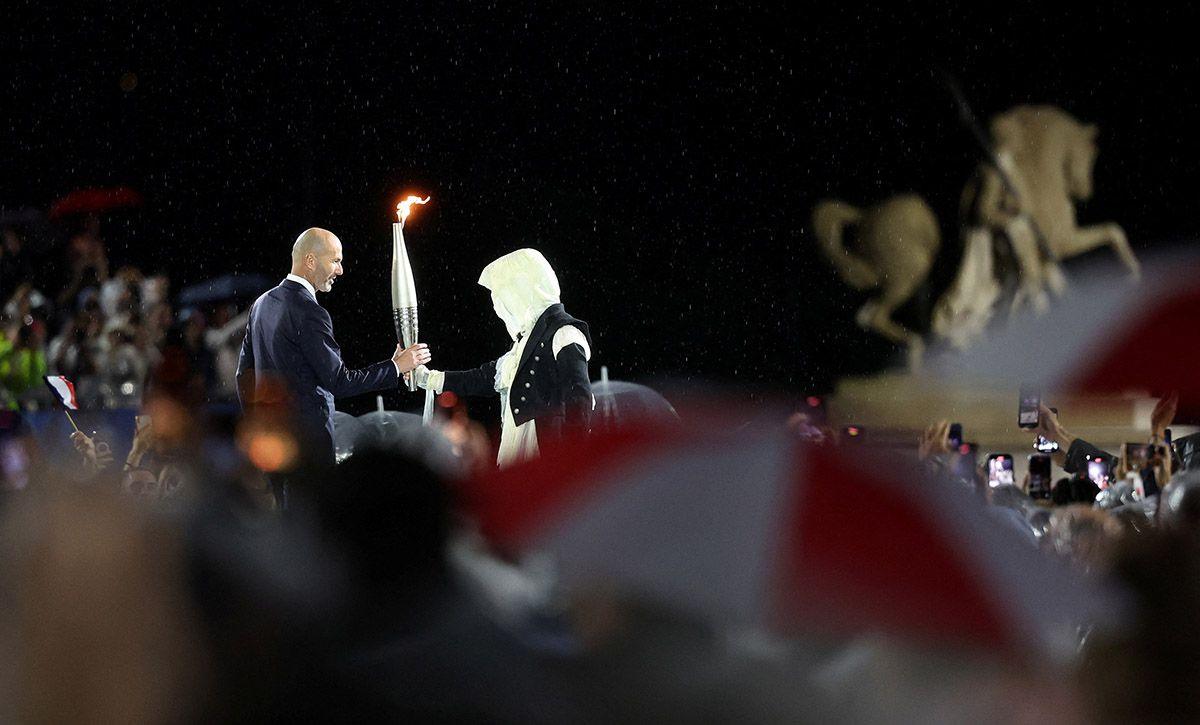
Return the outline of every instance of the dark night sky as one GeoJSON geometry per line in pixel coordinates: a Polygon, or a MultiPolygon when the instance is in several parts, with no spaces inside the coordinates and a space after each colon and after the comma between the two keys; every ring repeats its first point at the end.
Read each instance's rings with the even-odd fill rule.
{"type": "Polygon", "coordinates": [[[44,206],[75,187],[124,183],[144,191],[147,207],[112,219],[104,230],[115,260],[170,270],[177,288],[230,270],[284,276],[290,242],[304,227],[322,225],[338,233],[346,246],[347,274],[325,303],[350,364],[387,356],[392,343],[388,292],[391,208],[402,191],[430,192],[435,201],[415,216],[408,236],[421,297],[423,338],[437,349],[436,367],[473,366],[506,350],[506,338],[476,277],[488,260],[523,245],[540,248],[559,272],[568,309],[594,325],[597,363],[609,364],[614,378],[721,382],[791,394],[829,387],[838,374],[876,369],[895,351],[851,326],[860,297],[836,282],[805,229],[812,202],[829,195],[860,204],[908,189],[923,193],[943,220],[944,248],[927,300],[949,280],[959,247],[954,225],[959,191],[980,156],[931,68],[939,64],[955,73],[981,118],[1020,103],[1054,103],[1102,129],[1094,199],[1080,210],[1081,221],[1118,220],[1139,250],[1194,237],[1198,169],[1197,18],[1195,12],[1091,9],[1079,15],[1026,3],[1005,15],[963,19],[963,3],[917,18],[905,10],[858,8],[813,13],[793,3],[633,4],[578,11],[569,3],[410,3],[334,11],[310,2],[286,10],[248,2],[220,12],[137,3],[76,15],[5,3],[0,68],[0,207],[44,206]],[[137,74],[135,90],[119,87],[125,73],[137,74]]]}

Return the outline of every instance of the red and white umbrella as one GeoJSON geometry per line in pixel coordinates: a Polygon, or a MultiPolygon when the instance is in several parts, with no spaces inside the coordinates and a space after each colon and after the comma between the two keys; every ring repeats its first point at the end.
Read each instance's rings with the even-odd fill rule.
{"type": "Polygon", "coordinates": [[[1180,392],[1179,418],[1200,418],[1200,339],[1194,332],[1200,328],[1200,257],[1177,254],[1147,262],[1141,283],[1134,285],[1123,276],[1079,274],[1063,299],[1053,301],[1050,310],[1043,315],[1025,314],[962,354],[950,354],[928,366],[933,375],[997,386],[1032,385],[1062,393],[1118,394],[1135,391],[1160,396],[1175,389],[1180,392]]]}
{"type": "Polygon", "coordinates": [[[467,488],[469,505],[489,540],[508,553],[539,552],[551,555],[564,585],[604,583],[711,622],[765,627],[782,634],[810,634],[882,631],[930,642],[973,645],[1007,653],[1045,652],[1069,639],[1071,614],[1086,617],[1097,601],[1083,584],[1001,527],[969,492],[944,487],[907,470],[900,477],[846,451],[812,447],[786,433],[782,424],[723,431],[720,419],[682,425],[626,428],[543,453],[541,459],[492,474],[467,488]]]}

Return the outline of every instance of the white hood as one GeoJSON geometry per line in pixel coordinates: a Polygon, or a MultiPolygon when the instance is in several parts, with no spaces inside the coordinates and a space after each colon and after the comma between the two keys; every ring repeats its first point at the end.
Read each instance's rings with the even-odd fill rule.
{"type": "Polygon", "coordinates": [[[481,273],[478,283],[491,291],[495,312],[505,324],[511,338],[516,340],[518,333],[529,333],[537,320],[550,305],[559,303],[561,291],[555,272],[541,253],[536,250],[526,248],[509,253],[488,264],[481,273]]]}

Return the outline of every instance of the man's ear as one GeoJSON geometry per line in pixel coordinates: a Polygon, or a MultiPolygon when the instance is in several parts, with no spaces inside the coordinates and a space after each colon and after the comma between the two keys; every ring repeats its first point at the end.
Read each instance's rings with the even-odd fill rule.
{"type": "Polygon", "coordinates": [[[315,255],[311,253],[306,254],[304,259],[305,263],[305,267],[310,270],[315,270],[316,266],[316,262],[315,255]]]}

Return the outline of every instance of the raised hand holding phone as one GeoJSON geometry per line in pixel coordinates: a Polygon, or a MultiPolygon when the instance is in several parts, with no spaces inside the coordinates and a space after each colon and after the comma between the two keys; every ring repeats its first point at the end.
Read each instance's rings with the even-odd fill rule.
{"type": "Polygon", "coordinates": [[[949,421],[942,420],[928,426],[919,441],[918,452],[919,459],[923,460],[935,455],[949,452],[958,446],[951,446],[949,430],[950,426],[949,421]]]}
{"type": "Polygon", "coordinates": [[[1151,430],[1156,442],[1163,439],[1167,429],[1173,422],[1178,406],[1178,392],[1172,392],[1158,401],[1151,415],[1151,430]]]}
{"type": "Polygon", "coordinates": [[[1046,440],[1058,443],[1059,448],[1056,455],[1064,455],[1076,439],[1059,423],[1057,415],[1044,405],[1039,405],[1039,418],[1035,431],[1046,440]]]}

